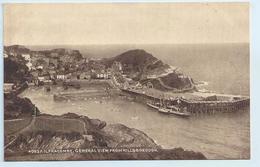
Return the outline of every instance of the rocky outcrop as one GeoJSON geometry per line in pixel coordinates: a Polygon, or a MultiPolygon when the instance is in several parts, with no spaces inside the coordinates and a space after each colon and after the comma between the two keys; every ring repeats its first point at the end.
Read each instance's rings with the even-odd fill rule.
{"type": "Polygon", "coordinates": [[[124,125],[120,124],[112,124],[108,125],[102,129],[102,134],[106,140],[107,146],[110,147],[140,147],[153,148],[157,148],[158,146],[153,140],[144,133],[138,130],[133,128],[129,128],[124,125]]]}
{"type": "Polygon", "coordinates": [[[34,113],[36,109],[37,114],[39,111],[37,107],[32,103],[30,99],[26,98],[22,98],[18,96],[10,94],[5,94],[4,97],[4,119],[13,119],[26,116],[27,118],[27,116],[31,117],[34,113]]]}
{"type": "Polygon", "coordinates": [[[30,77],[29,70],[27,66],[26,67],[26,62],[22,57],[18,56],[19,57],[12,57],[14,56],[10,57],[4,58],[4,83],[21,83],[26,81],[27,80],[26,78],[30,77]]]}

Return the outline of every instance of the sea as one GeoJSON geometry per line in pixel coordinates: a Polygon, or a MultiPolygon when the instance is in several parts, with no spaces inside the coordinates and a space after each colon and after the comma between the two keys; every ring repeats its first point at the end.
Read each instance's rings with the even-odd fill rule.
{"type": "MultiPolygon", "coordinates": [[[[57,115],[72,112],[92,118],[97,118],[105,121],[108,123],[120,123],[132,128],[135,128],[144,132],[164,148],[172,148],[181,147],[187,150],[200,151],[209,159],[250,159],[250,108],[231,113],[222,113],[211,115],[205,115],[193,116],[189,119],[185,119],[171,115],[165,115],[152,110],[145,105],[137,102],[121,98],[111,99],[103,99],[83,100],[64,102],[58,102],[53,100],[53,94],[56,91],[46,92],[43,87],[38,88],[30,87],[21,94],[21,96],[28,97],[34,102],[41,112],[57,115]]],[[[183,73],[191,77],[196,81],[204,81],[204,88],[219,93],[250,96],[250,48],[248,43],[229,43],[225,44],[177,44],[127,45],[68,45],[46,46],[25,46],[33,50],[38,50],[60,48],[66,48],[79,50],[84,57],[94,58],[113,57],[132,49],[143,49],[155,57],[172,66],[180,68],[183,73]]]]}

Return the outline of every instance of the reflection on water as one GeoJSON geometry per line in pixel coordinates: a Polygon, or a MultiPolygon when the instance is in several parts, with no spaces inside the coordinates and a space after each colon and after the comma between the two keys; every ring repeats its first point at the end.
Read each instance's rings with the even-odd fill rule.
{"type": "Polygon", "coordinates": [[[185,119],[171,115],[164,115],[149,108],[142,104],[123,99],[112,99],[108,100],[100,99],[63,102],[55,102],[53,99],[53,92],[61,90],[60,88],[52,89],[52,92],[48,92],[44,91],[44,88],[28,88],[21,96],[29,97],[37,106],[41,112],[57,115],[63,114],[69,112],[74,112],[81,115],[86,115],[92,118],[97,118],[105,121],[109,123],[121,123],[127,126],[138,129],[144,132],[165,148],[182,147],[189,150],[200,151],[206,155],[209,159],[220,159],[233,158],[237,159],[244,158],[249,158],[250,150],[250,144],[249,129],[250,125],[249,120],[249,111],[240,111],[236,113],[225,113],[213,115],[202,115],[185,119]]]}

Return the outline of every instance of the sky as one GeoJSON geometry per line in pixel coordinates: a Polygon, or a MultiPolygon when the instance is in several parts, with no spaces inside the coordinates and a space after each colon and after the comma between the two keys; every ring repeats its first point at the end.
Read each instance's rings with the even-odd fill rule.
{"type": "Polygon", "coordinates": [[[4,45],[11,45],[15,44],[26,45],[77,45],[100,44],[157,44],[212,43],[245,43],[249,42],[249,3],[243,3],[238,3],[143,3],[131,3],[121,4],[117,3],[103,4],[21,4],[4,4],[4,45]]]}

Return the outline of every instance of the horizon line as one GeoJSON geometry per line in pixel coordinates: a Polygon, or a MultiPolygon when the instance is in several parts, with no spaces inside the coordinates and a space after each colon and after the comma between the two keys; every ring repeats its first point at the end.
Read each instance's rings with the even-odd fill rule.
{"type": "Polygon", "coordinates": [[[3,46],[13,46],[17,45],[22,46],[62,46],[66,45],[77,46],[96,45],[199,45],[216,44],[250,44],[250,42],[213,42],[205,43],[201,42],[203,43],[109,43],[111,44],[103,43],[97,43],[81,44],[35,44],[9,44],[7,45],[3,44],[3,46]]]}

